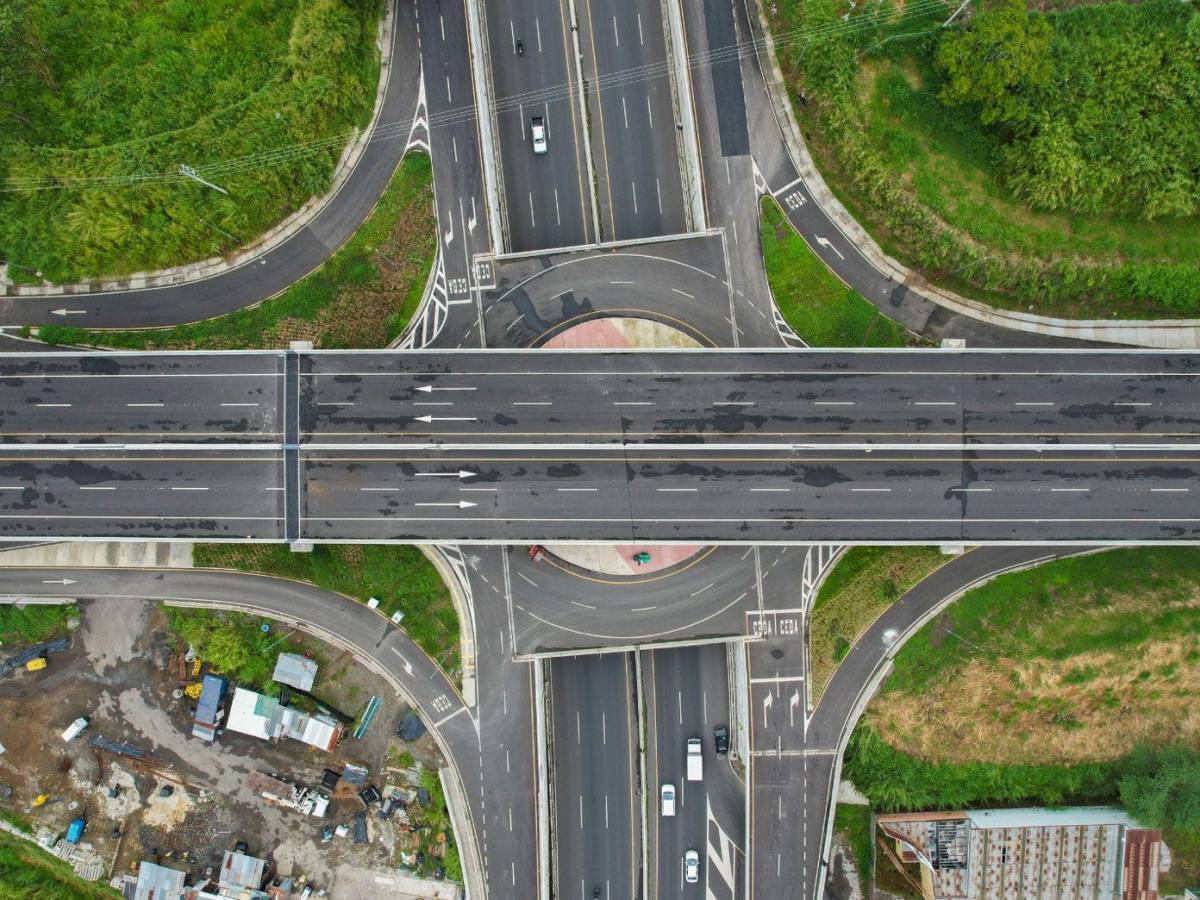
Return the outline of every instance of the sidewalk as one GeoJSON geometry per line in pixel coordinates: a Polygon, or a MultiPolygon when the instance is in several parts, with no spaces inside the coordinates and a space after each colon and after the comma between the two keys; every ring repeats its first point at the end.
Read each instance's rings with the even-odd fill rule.
{"type": "Polygon", "coordinates": [[[130,568],[146,567],[189,568],[193,566],[192,552],[193,544],[185,542],[98,542],[60,542],[9,550],[0,550],[0,565],[11,567],[107,567],[130,568]]]}
{"type": "Polygon", "coordinates": [[[927,283],[921,275],[888,256],[831,192],[816,166],[801,135],[774,48],[774,42],[761,0],[757,0],[757,25],[765,37],[760,55],[766,86],[789,156],[814,201],[834,224],[880,274],[918,297],[957,314],[1000,328],[1061,338],[1170,350],[1200,348],[1200,319],[1126,320],[1072,320],[999,309],[927,283]]]}
{"type": "Polygon", "coordinates": [[[679,545],[634,544],[630,545],[545,545],[544,549],[555,556],[577,567],[593,572],[615,576],[633,576],[654,573],[671,567],[687,559],[703,549],[705,545],[679,545]],[[632,557],[642,552],[650,554],[650,561],[639,565],[632,557]]]}

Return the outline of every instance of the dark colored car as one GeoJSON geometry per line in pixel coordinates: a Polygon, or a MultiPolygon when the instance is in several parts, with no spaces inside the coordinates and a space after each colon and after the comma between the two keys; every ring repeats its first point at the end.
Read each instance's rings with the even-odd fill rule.
{"type": "Polygon", "coordinates": [[[729,734],[728,729],[725,725],[720,725],[715,727],[713,732],[715,748],[717,756],[722,759],[726,758],[729,748],[729,734]]]}

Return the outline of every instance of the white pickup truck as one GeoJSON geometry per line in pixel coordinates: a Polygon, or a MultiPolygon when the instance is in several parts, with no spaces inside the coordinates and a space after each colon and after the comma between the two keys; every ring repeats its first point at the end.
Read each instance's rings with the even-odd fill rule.
{"type": "Polygon", "coordinates": [[[687,780],[697,782],[703,780],[703,766],[702,743],[699,737],[688,738],[687,745],[687,780]]]}

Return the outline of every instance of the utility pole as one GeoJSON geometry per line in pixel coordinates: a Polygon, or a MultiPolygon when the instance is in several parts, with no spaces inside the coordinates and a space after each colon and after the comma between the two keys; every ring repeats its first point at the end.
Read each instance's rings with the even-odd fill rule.
{"type": "Polygon", "coordinates": [[[180,174],[220,193],[228,196],[228,191],[221,187],[206,180],[199,176],[194,168],[187,165],[181,164],[179,168],[180,174]]]}

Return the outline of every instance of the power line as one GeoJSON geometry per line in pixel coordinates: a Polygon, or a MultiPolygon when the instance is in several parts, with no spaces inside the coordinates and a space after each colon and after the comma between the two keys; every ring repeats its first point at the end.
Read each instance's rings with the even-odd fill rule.
{"type": "MultiPolygon", "coordinates": [[[[162,172],[155,172],[60,178],[53,176],[9,177],[0,181],[0,193],[138,186],[151,183],[176,183],[186,179],[198,180],[226,193],[204,179],[235,175],[249,170],[284,164],[342,147],[354,136],[352,132],[293,144],[193,167],[181,167],[162,172]]],[[[874,14],[865,14],[848,19],[794,30],[763,40],[752,39],[712,50],[688,55],[687,66],[692,73],[700,72],[722,62],[732,61],[770,45],[795,46],[823,38],[853,34],[880,23],[874,14]]],[[[596,93],[668,76],[670,62],[661,61],[610,73],[588,83],[588,90],[596,93]]],[[[565,99],[574,90],[570,84],[559,84],[501,98],[489,104],[490,113],[500,114],[529,105],[565,99]]],[[[426,116],[426,125],[431,130],[472,121],[477,115],[475,105],[454,107],[426,116]]],[[[407,137],[416,119],[411,118],[377,125],[369,141],[391,140],[407,137]]],[[[916,16],[948,7],[945,0],[915,0],[901,11],[901,18],[916,16]]]]}

